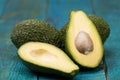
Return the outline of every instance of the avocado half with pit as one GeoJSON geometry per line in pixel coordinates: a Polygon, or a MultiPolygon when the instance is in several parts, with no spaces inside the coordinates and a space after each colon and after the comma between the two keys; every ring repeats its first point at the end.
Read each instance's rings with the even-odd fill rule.
{"type": "MultiPolygon", "coordinates": [[[[108,38],[110,34],[110,28],[108,23],[101,17],[94,14],[90,14],[86,16],[88,16],[88,17],[93,23],[98,31],[98,33],[99,33],[102,40],[103,46],[104,44],[108,38]]],[[[68,23],[67,23],[59,30],[60,34],[60,43],[58,47],[59,47],[63,50],[65,51],[65,41],[66,37],[65,39],[66,35],[66,31],[68,26],[68,23]]]]}
{"type": "Polygon", "coordinates": [[[34,71],[39,72],[50,74],[55,74],[67,77],[72,77],[76,75],[79,70],[79,68],[65,53],[60,49],[53,45],[47,43],[37,42],[28,42],[24,44],[18,49],[18,54],[20,58],[24,63],[27,67],[34,71]]]}
{"type": "Polygon", "coordinates": [[[103,55],[103,46],[101,38],[94,24],[93,23],[83,11],[72,11],[70,14],[70,19],[67,30],[66,34],[65,45],[67,51],[74,61],[80,65],[86,67],[90,68],[94,68],[98,66],[102,59],[103,55]]]}

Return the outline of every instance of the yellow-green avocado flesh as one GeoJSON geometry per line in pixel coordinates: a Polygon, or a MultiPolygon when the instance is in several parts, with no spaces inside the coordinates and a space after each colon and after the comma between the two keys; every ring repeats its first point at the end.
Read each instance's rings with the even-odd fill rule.
{"type": "Polygon", "coordinates": [[[70,20],[68,26],[68,28],[66,34],[66,39],[65,43],[66,45],[66,49],[69,54],[75,62],[82,66],[90,68],[94,68],[98,66],[100,63],[102,59],[103,55],[103,48],[102,41],[98,32],[95,26],[85,13],[82,11],[72,11],[70,15],[70,20]]]}
{"type": "Polygon", "coordinates": [[[25,64],[27,67],[34,71],[39,72],[51,74],[56,74],[67,77],[71,77],[76,75],[79,70],[79,67],[65,54],[62,50],[58,48],[53,45],[47,43],[37,42],[28,42],[24,44],[18,49],[18,54],[20,58],[25,64]]]}

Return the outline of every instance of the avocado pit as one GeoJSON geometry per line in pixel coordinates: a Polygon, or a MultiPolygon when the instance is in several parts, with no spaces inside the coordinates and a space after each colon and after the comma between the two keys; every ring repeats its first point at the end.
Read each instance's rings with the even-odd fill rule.
{"type": "Polygon", "coordinates": [[[93,43],[88,33],[83,31],[80,31],[77,35],[75,41],[75,45],[77,49],[80,53],[87,54],[89,54],[92,50],[93,52],[93,43]]]}

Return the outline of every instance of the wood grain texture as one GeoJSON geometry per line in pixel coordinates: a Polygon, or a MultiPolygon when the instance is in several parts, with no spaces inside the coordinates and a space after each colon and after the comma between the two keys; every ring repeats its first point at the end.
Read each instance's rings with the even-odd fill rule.
{"type": "Polygon", "coordinates": [[[2,11],[3,12],[5,7],[3,6],[6,5],[7,1],[8,0],[1,0],[0,3],[0,17],[2,15],[2,11]]]}
{"type": "Polygon", "coordinates": [[[41,10],[45,8],[41,8],[41,5],[38,3],[42,3],[45,1],[43,0],[44,1],[36,0],[7,0],[5,6],[4,4],[4,9],[1,15],[1,20],[2,20],[8,23],[13,23],[14,24],[19,21],[26,19],[32,18],[36,18],[39,14],[40,12],[44,12],[41,10]]]}
{"type": "Polygon", "coordinates": [[[0,2],[1,7],[2,9],[3,7],[0,17],[0,37],[1,35],[0,40],[0,80],[37,80],[37,74],[36,74],[32,72],[22,64],[17,55],[17,50],[13,45],[11,42],[10,38],[10,34],[12,30],[16,23],[17,22],[24,19],[30,18],[34,18],[38,15],[37,11],[39,11],[37,7],[40,6],[36,3],[38,2],[31,3],[34,1],[32,0],[25,0],[27,1],[21,0],[6,0],[6,4],[5,1],[4,4],[2,3],[1,2],[2,1],[4,1],[4,0],[1,0],[1,1],[0,2]],[[31,6],[33,5],[34,7],[31,6]]]}
{"type": "Polygon", "coordinates": [[[110,36],[105,44],[105,59],[107,64],[108,74],[108,80],[120,80],[120,57],[119,59],[120,53],[120,34],[119,36],[120,28],[120,4],[119,6],[120,0],[114,0],[116,1],[108,0],[98,0],[96,1],[94,0],[94,6],[96,14],[104,18],[109,24],[111,29],[111,33],[110,36]],[[102,5],[100,6],[97,5],[102,5]]]}
{"type": "MultiPolygon", "coordinates": [[[[82,0],[1,0],[0,3],[1,4],[0,7],[2,8],[0,11],[0,45],[0,73],[0,80],[64,80],[64,78],[52,75],[40,74],[42,73],[39,74],[31,72],[29,69],[22,64],[17,55],[17,50],[10,40],[10,34],[13,28],[17,22],[22,20],[31,18],[35,18],[46,21],[52,25],[59,29],[69,20],[69,14],[71,10],[82,10],[89,14],[94,13],[95,13],[98,15],[99,15],[109,22],[112,30],[111,33],[110,37],[106,43],[105,46],[105,56],[108,68],[108,79],[113,80],[114,77],[117,80],[119,80],[118,76],[120,71],[119,69],[120,63],[118,62],[113,62],[116,61],[119,59],[118,57],[120,54],[118,51],[118,50],[120,46],[118,45],[119,37],[118,38],[113,35],[117,35],[119,31],[118,21],[120,21],[118,18],[119,12],[119,6],[115,4],[117,4],[117,2],[114,2],[114,3],[110,0],[110,2],[107,0],[82,0]],[[114,11],[112,12],[111,13],[111,8],[114,11]],[[113,41],[116,40],[116,41],[114,44],[113,41]],[[112,42],[112,43],[110,46],[109,44],[112,42]],[[119,72],[116,72],[116,68],[117,70],[119,72]],[[103,7],[105,7],[104,11],[103,8],[103,7]],[[117,14],[114,16],[112,15],[117,14]],[[112,54],[117,53],[114,55],[112,54]],[[100,4],[102,5],[97,5],[100,4]],[[112,58],[113,60],[110,59],[112,58]]],[[[90,71],[81,71],[72,79],[75,80],[106,80],[104,70],[104,66],[102,63],[97,69],[90,71]]],[[[120,2],[118,0],[116,1],[120,2]]]]}
{"type": "MultiPolygon", "coordinates": [[[[4,29],[4,31],[0,31],[0,37],[1,35],[0,40],[0,80],[37,80],[37,75],[33,73],[27,68],[22,64],[17,55],[17,50],[13,45],[10,40],[10,33],[9,29],[7,30],[8,29],[4,29]]],[[[0,27],[11,27],[14,25],[11,26],[10,24],[8,25],[4,24],[0,24],[0,27]]]]}

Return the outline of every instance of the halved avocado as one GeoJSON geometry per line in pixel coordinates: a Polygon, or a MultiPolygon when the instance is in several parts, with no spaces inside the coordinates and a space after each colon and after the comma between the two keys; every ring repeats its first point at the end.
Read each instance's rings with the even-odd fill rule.
{"type": "Polygon", "coordinates": [[[66,33],[66,39],[65,43],[66,45],[66,49],[69,54],[75,62],[82,66],[90,68],[94,68],[98,66],[102,59],[103,55],[103,46],[101,38],[95,26],[85,13],[82,11],[72,11],[70,15],[70,20],[68,25],[68,29],[66,33]]]}
{"type": "Polygon", "coordinates": [[[53,45],[47,43],[35,42],[27,42],[18,49],[18,54],[20,58],[24,63],[27,67],[34,71],[39,72],[41,72],[51,74],[58,74],[62,76],[71,77],[75,75],[79,71],[79,67],[65,54],[62,50],[58,48],[53,45]]]}
{"type": "MultiPolygon", "coordinates": [[[[94,14],[91,14],[87,15],[89,19],[93,22],[96,27],[96,28],[98,31],[102,40],[103,45],[104,44],[108,38],[110,34],[110,28],[108,23],[101,17],[94,14]]],[[[59,47],[63,50],[65,51],[65,41],[66,37],[65,39],[66,35],[66,31],[69,23],[67,22],[67,23],[59,30],[60,34],[59,38],[60,36],[59,40],[60,38],[59,43],[58,46],[59,44],[58,48],[59,47]]]]}

